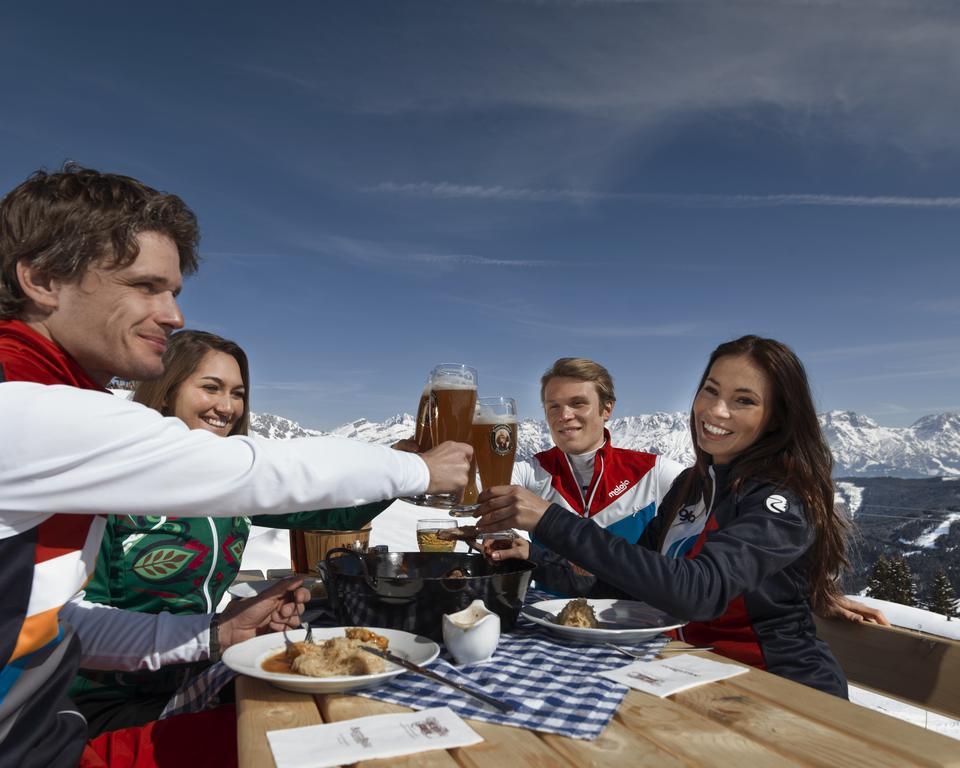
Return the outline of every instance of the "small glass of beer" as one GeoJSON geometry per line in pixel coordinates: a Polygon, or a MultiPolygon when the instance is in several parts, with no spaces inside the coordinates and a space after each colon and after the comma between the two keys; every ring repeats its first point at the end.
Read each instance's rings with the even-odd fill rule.
{"type": "Polygon", "coordinates": [[[426,519],[418,520],[416,524],[416,532],[418,547],[421,552],[453,552],[456,545],[456,539],[441,539],[438,535],[441,529],[457,528],[457,521],[448,519],[426,519]]]}
{"type": "Polygon", "coordinates": [[[485,397],[478,399],[472,427],[470,441],[473,447],[482,487],[487,488],[511,484],[513,467],[517,444],[518,423],[516,403],[514,399],[506,397],[485,397]]]}

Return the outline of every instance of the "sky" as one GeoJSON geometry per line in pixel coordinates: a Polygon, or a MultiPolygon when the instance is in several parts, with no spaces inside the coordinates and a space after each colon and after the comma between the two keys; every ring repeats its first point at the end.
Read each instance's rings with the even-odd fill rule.
{"type": "Polygon", "coordinates": [[[807,366],[819,410],[854,410],[889,426],[904,426],[927,414],[960,409],[960,3],[917,0],[593,1],[379,2],[168,2],[8,3],[0,10],[0,70],[5,73],[0,113],[0,190],[5,193],[38,168],[56,170],[65,160],[130,175],[184,198],[200,219],[202,265],[180,297],[188,325],[234,338],[251,356],[252,407],[322,429],[414,410],[427,373],[438,362],[463,362],[478,368],[480,394],[515,396],[522,417],[540,417],[539,376],[559,356],[586,356],[607,365],[616,380],[618,416],[687,409],[706,359],[717,344],[748,332],[776,338],[792,346],[807,366]]]}

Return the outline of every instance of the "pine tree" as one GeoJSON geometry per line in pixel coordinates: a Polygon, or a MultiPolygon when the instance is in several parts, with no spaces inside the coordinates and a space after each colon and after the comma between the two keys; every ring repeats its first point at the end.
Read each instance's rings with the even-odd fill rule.
{"type": "Polygon", "coordinates": [[[909,565],[904,557],[897,555],[890,562],[890,583],[891,595],[888,599],[893,602],[908,606],[916,606],[917,602],[916,588],[909,565]]]}
{"type": "Polygon", "coordinates": [[[871,572],[866,593],[869,597],[882,600],[890,600],[892,595],[891,580],[891,566],[889,561],[881,554],[875,562],[871,572]]]}
{"type": "Polygon", "coordinates": [[[957,598],[952,585],[943,569],[939,568],[929,590],[928,610],[947,616],[948,620],[957,614],[957,598]]]}

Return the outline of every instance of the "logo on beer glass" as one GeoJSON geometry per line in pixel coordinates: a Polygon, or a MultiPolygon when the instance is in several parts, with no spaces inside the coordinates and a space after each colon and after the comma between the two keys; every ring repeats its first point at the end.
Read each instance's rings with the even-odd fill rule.
{"type": "Polygon", "coordinates": [[[503,424],[497,424],[492,427],[490,434],[491,448],[497,455],[504,456],[510,453],[512,449],[512,436],[510,426],[503,424]]]}

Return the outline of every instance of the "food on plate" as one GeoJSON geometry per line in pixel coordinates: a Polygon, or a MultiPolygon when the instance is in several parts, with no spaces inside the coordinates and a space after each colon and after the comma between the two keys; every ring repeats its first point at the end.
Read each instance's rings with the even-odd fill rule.
{"type": "Polygon", "coordinates": [[[313,677],[354,676],[376,674],[386,670],[385,662],[380,658],[362,650],[363,641],[342,637],[328,639],[322,643],[306,649],[292,661],[291,668],[296,673],[313,677]]]}
{"type": "Polygon", "coordinates": [[[385,637],[377,634],[368,629],[359,627],[353,627],[345,629],[345,636],[350,639],[361,641],[363,644],[375,646],[381,650],[386,651],[389,645],[389,640],[385,637]]]}
{"type": "Polygon", "coordinates": [[[599,628],[599,623],[594,611],[585,598],[577,598],[568,602],[563,608],[555,619],[555,623],[566,626],[585,628],[599,628]]]}
{"type": "Polygon", "coordinates": [[[386,663],[380,658],[361,649],[363,645],[371,645],[387,651],[389,639],[364,628],[354,627],[345,629],[345,636],[331,638],[320,643],[297,642],[291,644],[288,648],[265,659],[261,665],[264,671],[286,674],[299,674],[312,677],[355,676],[375,674],[386,671],[386,663]]]}

